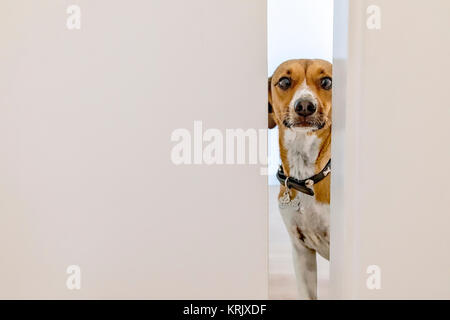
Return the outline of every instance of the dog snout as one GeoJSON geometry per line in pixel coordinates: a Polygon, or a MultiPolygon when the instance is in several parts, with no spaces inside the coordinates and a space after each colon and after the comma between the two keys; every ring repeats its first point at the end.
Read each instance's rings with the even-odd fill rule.
{"type": "Polygon", "coordinates": [[[313,101],[307,98],[301,98],[296,101],[294,105],[295,111],[298,115],[305,117],[307,117],[313,115],[317,110],[317,104],[313,101]]]}

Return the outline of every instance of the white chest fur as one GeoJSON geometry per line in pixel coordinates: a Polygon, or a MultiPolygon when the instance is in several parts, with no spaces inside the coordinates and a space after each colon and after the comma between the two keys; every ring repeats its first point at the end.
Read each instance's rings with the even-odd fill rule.
{"type": "Polygon", "coordinates": [[[315,163],[318,157],[321,140],[315,135],[308,135],[306,130],[298,129],[286,130],[284,137],[284,142],[288,152],[287,155],[290,167],[290,176],[300,180],[308,178],[315,174],[315,163]]]}
{"type": "MultiPolygon", "coordinates": [[[[301,211],[290,208],[280,208],[281,214],[292,239],[295,245],[299,240],[301,244],[315,250],[326,259],[329,259],[329,221],[330,207],[326,204],[320,203],[313,197],[299,192],[297,196],[300,201],[301,207],[301,211]]],[[[308,135],[306,130],[288,130],[285,132],[284,141],[290,168],[290,176],[294,178],[302,180],[310,177],[316,174],[316,162],[320,149],[321,140],[315,135],[308,135]]]]}

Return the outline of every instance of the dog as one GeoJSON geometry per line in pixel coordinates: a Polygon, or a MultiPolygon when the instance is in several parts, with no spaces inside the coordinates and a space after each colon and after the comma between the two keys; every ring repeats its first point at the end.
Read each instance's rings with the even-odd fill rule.
{"type": "Polygon", "coordinates": [[[332,64],[323,60],[311,60],[301,59],[286,61],[279,66],[269,80],[268,96],[269,102],[269,129],[278,126],[281,166],[276,176],[281,183],[278,199],[280,212],[289,234],[293,249],[293,259],[298,291],[300,299],[317,300],[317,276],[316,253],[329,260],[330,234],[329,229],[330,209],[331,151],[332,112],[332,64]]]}

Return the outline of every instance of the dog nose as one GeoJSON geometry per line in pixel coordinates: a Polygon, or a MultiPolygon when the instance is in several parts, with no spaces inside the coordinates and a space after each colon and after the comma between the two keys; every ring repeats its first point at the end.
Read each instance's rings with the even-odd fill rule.
{"type": "Polygon", "coordinates": [[[317,111],[317,107],[315,103],[314,103],[308,99],[300,99],[295,102],[294,109],[295,107],[295,112],[299,115],[305,117],[309,116],[313,114],[317,111]]]}

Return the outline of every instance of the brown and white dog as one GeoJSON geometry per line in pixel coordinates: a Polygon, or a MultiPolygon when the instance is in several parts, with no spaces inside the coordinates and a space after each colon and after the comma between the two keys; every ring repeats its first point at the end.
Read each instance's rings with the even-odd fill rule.
{"type": "MultiPolygon", "coordinates": [[[[332,64],[323,60],[290,60],[280,65],[269,80],[269,129],[278,126],[279,130],[279,136],[280,154],[284,175],[290,178],[304,181],[323,171],[331,159],[331,133],[332,75],[332,64]]],[[[327,172],[321,181],[309,187],[315,192],[313,196],[281,185],[279,197],[280,211],[290,236],[293,247],[293,257],[299,295],[301,299],[317,299],[317,277],[316,252],[325,258],[329,260],[330,176],[327,172]]]]}

